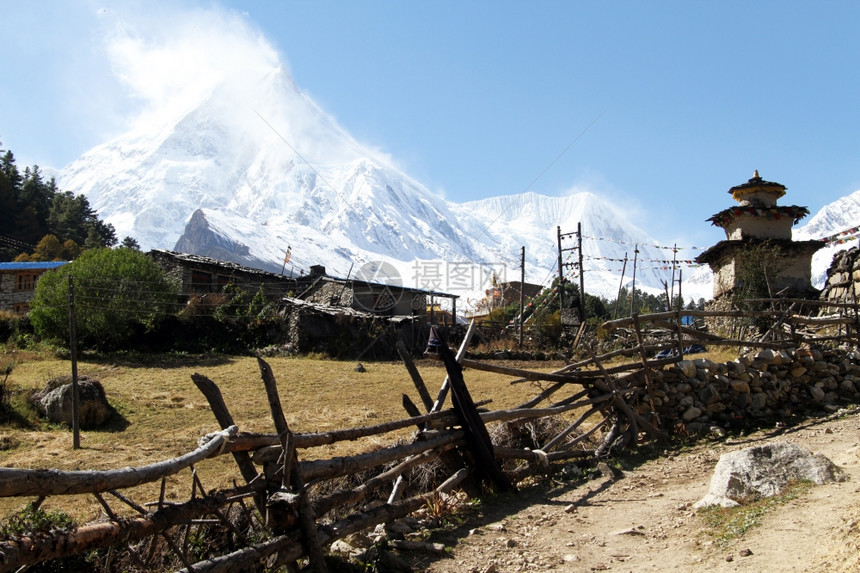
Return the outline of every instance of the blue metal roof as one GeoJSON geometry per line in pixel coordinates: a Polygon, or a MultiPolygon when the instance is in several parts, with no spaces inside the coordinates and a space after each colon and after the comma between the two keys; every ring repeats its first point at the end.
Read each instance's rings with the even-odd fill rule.
{"type": "Polygon", "coordinates": [[[0,262],[0,271],[9,270],[41,270],[54,269],[64,265],[68,264],[68,261],[53,261],[51,262],[0,262]]]}

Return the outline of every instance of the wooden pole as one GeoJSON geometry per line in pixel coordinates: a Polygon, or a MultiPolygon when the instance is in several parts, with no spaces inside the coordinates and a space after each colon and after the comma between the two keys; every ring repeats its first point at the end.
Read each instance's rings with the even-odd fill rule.
{"type": "Polygon", "coordinates": [[[79,405],[79,394],[77,362],[76,312],[75,314],[74,287],[74,283],[73,276],[69,274],[68,279],[69,319],[70,351],[72,378],[72,419],[73,441],[73,449],[80,449],[79,405]]]}
{"type": "Polygon", "coordinates": [[[520,307],[519,320],[519,337],[518,346],[521,350],[523,343],[523,336],[524,326],[523,322],[524,318],[524,303],[525,257],[525,246],[522,246],[521,257],[521,272],[520,295],[520,299],[519,303],[520,307]]]}
{"type": "Polygon", "coordinates": [[[276,431],[283,444],[283,450],[285,469],[287,465],[291,466],[289,478],[291,488],[298,496],[299,521],[308,554],[311,570],[317,573],[325,573],[327,569],[325,563],[321,544],[317,534],[315,519],[315,513],[308,497],[295,449],[286,447],[293,437],[286,421],[278,393],[276,381],[270,366],[258,355],[257,360],[268,399],[273,420],[276,431]],[[292,459],[285,457],[289,455],[292,459]]]}
{"type": "Polygon", "coordinates": [[[636,293],[636,281],[637,263],[639,250],[638,249],[638,245],[635,245],[634,250],[633,272],[632,279],[631,303],[630,308],[630,316],[633,316],[636,311],[635,305],[636,293]]]}
{"type": "Polygon", "coordinates": [[[613,314],[613,319],[618,319],[618,310],[620,302],[621,291],[623,287],[623,282],[626,271],[626,266],[628,258],[627,256],[627,252],[625,252],[622,270],[616,302],[613,314]]]}
{"type": "Polygon", "coordinates": [[[563,268],[562,245],[561,246],[562,236],[560,226],[557,226],[558,261],[559,281],[559,308],[561,312],[564,308],[564,285],[563,268]]]}
{"type": "Polygon", "coordinates": [[[433,401],[420,374],[417,369],[411,355],[402,340],[398,340],[396,344],[396,348],[409,374],[425,408],[429,413],[433,406],[433,401]]]}
{"type": "Polygon", "coordinates": [[[578,250],[579,282],[580,297],[579,301],[580,321],[584,324],[586,320],[585,309],[584,271],[583,262],[582,237],[581,222],[577,223],[578,250]]]}
{"type": "MultiPolygon", "coordinates": [[[[472,319],[456,356],[456,361],[460,362],[465,355],[469,344],[475,330],[476,322],[472,319]]],[[[430,412],[436,412],[440,410],[448,393],[450,386],[450,379],[447,375],[441,387],[436,400],[430,412]]]]}
{"type": "Polygon", "coordinates": [[[677,242],[673,246],[672,274],[670,296],[669,300],[667,302],[667,310],[672,310],[672,298],[674,295],[675,278],[675,274],[677,263],[677,242]]]}
{"type": "MultiPolygon", "coordinates": [[[[190,376],[195,385],[201,392],[207,400],[211,410],[222,430],[235,426],[235,422],[216,383],[210,379],[198,373],[194,373],[190,376]]],[[[245,482],[249,484],[257,479],[258,473],[247,451],[232,451],[233,457],[245,482]]],[[[262,492],[254,496],[254,501],[261,514],[265,514],[265,496],[262,492]]]]}

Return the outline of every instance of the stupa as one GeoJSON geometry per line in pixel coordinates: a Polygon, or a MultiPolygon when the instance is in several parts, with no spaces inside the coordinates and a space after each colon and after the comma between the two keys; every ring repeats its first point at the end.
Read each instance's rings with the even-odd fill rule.
{"type": "Polygon", "coordinates": [[[792,227],[809,213],[808,208],[795,205],[779,206],[776,201],[785,195],[786,187],[780,183],[765,181],[756,170],[753,177],[746,182],[731,188],[729,192],[740,205],[723,210],[708,219],[712,224],[725,229],[726,239],[709,248],[696,258],[696,262],[708,264],[713,272],[713,296],[715,304],[722,299],[729,299],[739,285],[739,273],[741,257],[749,255],[751,245],[769,244],[777,249],[781,258],[780,271],[773,279],[770,286],[773,294],[801,298],[817,297],[818,291],[811,285],[811,262],[813,254],[825,245],[822,241],[792,241],[792,227]]]}

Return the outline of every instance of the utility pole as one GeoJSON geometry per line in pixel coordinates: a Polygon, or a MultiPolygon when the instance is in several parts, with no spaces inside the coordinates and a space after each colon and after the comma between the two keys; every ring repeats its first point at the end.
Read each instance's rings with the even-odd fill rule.
{"type": "Polygon", "coordinates": [[[613,315],[613,319],[618,318],[618,310],[620,302],[621,291],[623,287],[624,278],[626,271],[626,267],[628,259],[627,252],[625,252],[622,269],[620,282],[613,315]]]}
{"type": "Polygon", "coordinates": [[[70,333],[70,352],[72,375],[72,411],[73,449],[80,449],[79,409],[79,395],[77,365],[76,312],[75,314],[74,285],[73,276],[69,275],[68,280],[69,315],[70,333]]]}
{"type": "Polygon", "coordinates": [[[632,289],[631,298],[630,315],[633,316],[635,306],[636,290],[636,276],[638,253],[638,245],[634,245],[634,250],[633,274],[632,281],[632,289]]]}
{"type": "Polygon", "coordinates": [[[520,298],[519,330],[519,347],[521,350],[523,343],[523,336],[524,326],[523,322],[524,308],[524,301],[525,257],[525,246],[523,246],[521,253],[521,275],[520,298]]]}
{"type": "Polygon", "coordinates": [[[579,311],[581,324],[586,321],[585,309],[584,272],[583,261],[582,238],[581,222],[578,222],[577,227],[578,251],[579,283],[580,296],[579,301],[579,311]]]}
{"type": "Polygon", "coordinates": [[[673,246],[672,274],[671,290],[668,296],[670,297],[667,303],[667,310],[671,310],[672,306],[672,297],[674,297],[675,279],[675,274],[677,266],[677,242],[673,246]]]}
{"type": "Polygon", "coordinates": [[[557,226],[558,261],[559,283],[559,306],[560,312],[563,311],[564,305],[564,286],[563,267],[562,244],[562,235],[560,226],[557,226]]]}
{"type": "Polygon", "coordinates": [[[558,239],[558,249],[559,283],[559,307],[562,315],[564,310],[564,286],[563,268],[566,266],[578,267],[580,276],[580,316],[584,321],[584,304],[583,300],[584,294],[583,280],[582,247],[581,223],[578,223],[576,232],[562,234],[560,227],[557,227],[558,239]],[[564,263],[563,258],[563,251],[579,250],[578,263],[564,263]],[[578,241],[576,247],[562,248],[562,240],[577,234],[578,241]]]}

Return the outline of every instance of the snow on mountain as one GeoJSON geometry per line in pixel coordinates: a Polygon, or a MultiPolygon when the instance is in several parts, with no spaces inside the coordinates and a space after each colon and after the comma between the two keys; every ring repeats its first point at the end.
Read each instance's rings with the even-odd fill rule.
{"type": "Polygon", "coordinates": [[[572,235],[581,223],[584,278],[586,292],[614,299],[620,286],[632,287],[634,264],[636,258],[636,287],[652,293],[663,292],[663,281],[672,286],[671,252],[654,246],[656,242],[644,231],[630,222],[628,216],[609,202],[590,192],[583,192],[563,197],[551,197],[528,192],[517,195],[496,197],[465,203],[454,208],[460,215],[466,232],[503,252],[518,253],[522,245],[526,246],[527,267],[532,265],[536,269],[527,275],[527,282],[547,282],[558,262],[558,232],[562,234],[563,263],[565,276],[578,279],[578,255],[576,237],[572,235]]]}
{"type": "MultiPolygon", "coordinates": [[[[860,225],[860,189],[824,207],[810,219],[805,225],[794,230],[793,235],[794,240],[812,240],[823,239],[860,225]]],[[[812,283],[817,288],[823,288],[827,278],[826,273],[832,262],[834,256],[837,252],[856,245],[852,240],[849,245],[840,240],[835,240],[817,252],[812,258],[812,283]]]]}
{"type": "MultiPolygon", "coordinates": [[[[585,192],[553,198],[529,192],[459,204],[444,200],[395,167],[387,155],[358,143],[296,86],[283,67],[269,69],[255,84],[238,86],[225,81],[208,87],[197,102],[166,116],[163,112],[125,134],[89,151],[61,171],[57,181],[61,189],[85,194],[103,219],[115,226],[119,237],[133,236],[144,249],[165,248],[204,255],[278,272],[284,268],[284,253],[289,246],[293,255],[286,272],[300,272],[315,264],[324,264],[330,274],[344,276],[368,262],[390,262],[399,272],[404,285],[459,294],[465,303],[482,295],[493,273],[507,281],[520,280],[520,247],[526,246],[526,281],[548,285],[555,276],[558,258],[557,231],[567,235],[563,243],[565,276],[576,279],[578,255],[573,234],[582,224],[585,291],[613,299],[621,285],[631,288],[635,266],[637,288],[656,293],[672,287],[671,249],[659,248],[646,232],[630,223],[625,213],[594,193],[585,192]]],[[[858,220],[860,195],[854,193],[852,203],[816,216],[803,230],[820,235],[858,220]]],[[[684,270],[684,298],[711,298],[709,269],[684,270]]]]}

